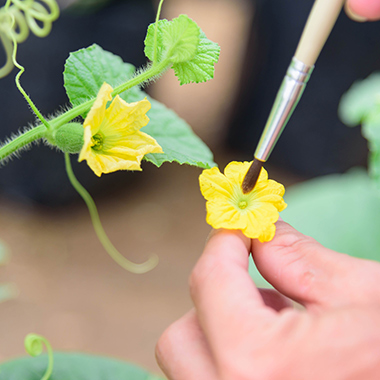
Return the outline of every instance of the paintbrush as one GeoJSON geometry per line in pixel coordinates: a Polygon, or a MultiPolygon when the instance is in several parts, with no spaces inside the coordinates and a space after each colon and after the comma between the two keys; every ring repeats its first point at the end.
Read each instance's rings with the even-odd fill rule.
{"type": "Polygon", "coordinates": [[[268,159],[276,143],[299,101],[312,72],[316,61],[337,19],[345,1],[346,0],[316,0],[312,8],[294,56],[287,71],[276,97],[275,101],[264,129],[254,154],[254,159],[244,178],[242,185],[243,193],[248,193],[252,191],[255,186],[261,171],[262,166],[268,159]]]}

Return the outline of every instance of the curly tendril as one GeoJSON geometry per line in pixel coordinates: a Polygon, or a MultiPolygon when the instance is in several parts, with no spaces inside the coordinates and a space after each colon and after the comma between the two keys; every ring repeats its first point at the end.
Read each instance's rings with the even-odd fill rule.
{"type": "Polygon", "coordinates": [[[26,352],[30,355],[34,357],[39,356],[43,351],[43,345],[45,345],[47,351],[48,357],[48,366],[43,377],[42,376],[41,380],[48,380],[52,374],[54,361],[53,356],[53,351],[51,346],[47,339],[42,336],[35,334],[31,333],[26,336],[24,342],[26,352]]]}
{"type": "Polygon", "coordinates": [[[158,259],[157,255],[153,255],[148,258],[148,260],[143,263],[139,264],[134,263],[124,257],[113,245],[109,239],[102,226],[96,206],[94,201],[87,191],[79,182],[75,176],[72,168],[69,154],[65,152],[65,161],[66,169],[70,182],[74,188],[79,194],[85,202],[88,208],[94,229],[99,240],[107,252],[115,262],[128,271],[133,273],[140,274],[145,273],[153,269],[158,263],[158,259]]]}
{"type": "Polygon", "coordinates": [[[22,43],[28,38],[30,31],[39,37],[45,37],[50,33],[52,26],[52,22],[58,18],[59,14],[59,8],[56,0],[39,0],[39,2],[34,0],[7,0],[6,4],[0,9],[0,39],[4,49],[6,57],[6,62],[0,69],[0,79],[10,73],[14,66],[12,58],[12,54],[14,47],[14,40],[18,43],[22,43]]]}

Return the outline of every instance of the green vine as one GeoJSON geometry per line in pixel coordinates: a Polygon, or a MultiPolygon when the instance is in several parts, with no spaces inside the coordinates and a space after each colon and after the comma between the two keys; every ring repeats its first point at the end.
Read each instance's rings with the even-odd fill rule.
{"type": "Polygon", "coordinates": [[[69,153],[65,153],[65,162],[67,174],[72,185],[82,198],[86,204],[88,208],[94,229],[97,235],[99,240],[105,249],[115,262],[116,262],[122,267],[130,272],[138,274],[145,273],[153,269],[158,263],[158,258],[156,255],[152,255],[147,261],[141,264],[137,264],[133,263],[124,257],[113,245],[105,232],[100,220],[98,212],[94,201],[91,196],[83,186],[79,182],[75,176],[71,165],[69,153]]]}
{"type": "Polygon", "coordinates": [[[53,351],[51,346],[47,339],[42,336],[32,333],[27,335],[24,341],[24,345],[27,353],[33,357],[41,355],[43,351],[43,345],[45,345],[47,351],[48,357],[48,366],[41,380],[48,380],[50,377],[53,371],[54,360],[53,355],[53,351]]]}
{"type": "Polygon", "coordinates": [[[6,62],[0,69],[0,79],[10,73],[14,66],[14,61],[12,58],[12,54],[15,42],[22,43],[28,38],[30,31],[38,37],[45,37],[50,33],[52,26],[52,22],[58,18],[59,14],[59,8],[55,0],[42,0],[38,2],[34,0],[7,0],[6,4],[0,10],[0,37],[6,56],[6,62]]]}

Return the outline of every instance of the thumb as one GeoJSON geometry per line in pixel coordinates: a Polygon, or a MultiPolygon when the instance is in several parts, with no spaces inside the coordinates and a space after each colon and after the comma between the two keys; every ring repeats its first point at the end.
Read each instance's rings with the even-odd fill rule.
{"type": "Polygon", "coordinates": [[[374,298],[380,301],[380,293],[377,285],[380,274],[380,264],[367,260],[358,259],[327,249],[313,239],[300,233],[282,220],[276,223],[277,230],[274,239],[266,243],[261,243],[256,240],[252,240],[252,255],[258,269],[265,279],[275,287],[279,292],[308,307],[313,306],[322,307],[341,306],[354,303],[361,303],[374,302],[374,298]]]}

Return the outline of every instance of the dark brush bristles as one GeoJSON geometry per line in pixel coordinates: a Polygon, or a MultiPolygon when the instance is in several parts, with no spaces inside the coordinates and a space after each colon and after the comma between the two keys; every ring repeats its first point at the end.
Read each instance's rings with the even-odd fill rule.
{"type": "Polygon", "coordinates": [[[246,194],[252,191],[256,184],[262,168],[263,164],[263,162],[258,160],[255,158],[252,163],[245,176],[242,185],[242,190],[244,194],[246,194]]]}

